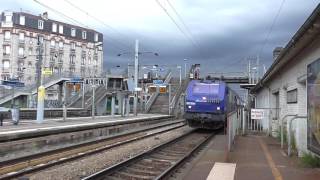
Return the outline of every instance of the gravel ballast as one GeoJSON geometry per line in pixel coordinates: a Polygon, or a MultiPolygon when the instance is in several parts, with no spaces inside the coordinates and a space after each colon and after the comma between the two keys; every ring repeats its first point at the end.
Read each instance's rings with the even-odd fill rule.
{"type": "Polygon", "coordinates": [[[117,147],[107,150],[103,152],[92,155],[70,162],[60,165],[51,167],[51,168],[43,170],[31,175],[25,175],[32,179],[39,180],[43,180],[80,179],[84,177],[94,173],[104,168],[115,164],[123,160],[147,150],[152,148],[164,142],[168,141],[177,137],[181,135],[190,130],[190,127],[183,127],[171,131],[144,139],[128,144],[117,147]]]}

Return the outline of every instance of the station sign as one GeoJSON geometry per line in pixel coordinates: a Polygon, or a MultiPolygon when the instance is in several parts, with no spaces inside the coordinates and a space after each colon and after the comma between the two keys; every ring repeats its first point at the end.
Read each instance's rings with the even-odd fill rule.
{"type": "Polygon", "coordinates": [[[251,109],[251,119],[253,119],[262,120],[264,116],[264,110],[262,109],[251,109]]]}
{"type": "Polygon", "coordinates": [[[162,85],[164,83],[163,80],[153,80],[153,84],[156,85],[162,85]]]}
{"type": "Polygon", "coordinates": [[[136,91],[140,92],[141,90],[142,92],[142,88],[140,87],[136,87],[135,90],[136,91]]]}
{"type": "Polygon", "coordinates": [[[162,93],[167,93],[167,87],[165,86],[159,86],[159,93],[164,94],[162,93]]]}
{"type": "Polygon", "coordinates": [[[43,68],[42,73],[42,75],[52,75],[53,72],[52,71],[50,68],[43,68]]]}
{"type": "Polygon", "coordinates": [[[151,93],[155,93],[157,90],[157,86],[149,86],[148,88],[148,92],[151,93]]]}
{"type": "Polygon", "coordinates": [[[11,80],[6,80],[2,81],[2,85],[6,86],[15,87],[23,87],[26,85],[24,83],[19,81],[20,80],[13,79],[11,80]]]}

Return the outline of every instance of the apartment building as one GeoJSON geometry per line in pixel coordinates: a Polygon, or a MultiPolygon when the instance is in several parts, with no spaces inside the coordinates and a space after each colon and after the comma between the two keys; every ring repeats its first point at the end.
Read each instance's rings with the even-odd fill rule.
{"type": "Polygon", "coordinates": [[[103,66],[103,34],[91,29],[49,19],[47,12],[40,15],[34,15],[23,12],[4,11],[0,16],[0,80],[6,80],[13,78],[18,79],[27,85],[34,84],[37,80],[37,73],[40,66],[39,61],[39,53],[41,54],[42,62],[42,67],[51,69],[54,75],[81,77],[93,77],[101,75],[103,66]]]}

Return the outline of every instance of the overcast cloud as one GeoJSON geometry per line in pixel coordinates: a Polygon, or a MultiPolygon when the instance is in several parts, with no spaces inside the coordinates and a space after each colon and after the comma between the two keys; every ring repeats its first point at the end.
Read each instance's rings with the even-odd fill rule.
{"type": "MultiPolygon", "coordinates": [[[[147,54],[141,56],[141,64],[154,64],[165,65],[184,64],[183,59],[188,59],[189,63],[200,63],[204,72],[228,71],[228,72],[245,70],[246,63],[245,59],[259,55],[262,64],[270,66],[272,62],[272,51],[275,46],[284,46],[307,18],[320,1],[314,0],[286,0],[267,43],[260,55],[259,53],[274,18],[281,4],[281,0],[269,0],[265,1],[247,0],[170,0],[171,4],[175,7],[191,31],[193,40],[197,43],[196,47],[183,35],[160,7],[155,0],[68,0],[83,9],[91,15],[103,20],[104,24],[96,21],[82,12],[71,6],[63,0],[38,0],[41,2],[63,13],[92,28],[104,33],[104,68],[111,68],[117,65],[124,66],[133,62],[133,55],[126,55],[118,57],[117,53],[134,51],[134,39],[140,39],[141,51],[152,51],[157,52],[161,55],[157,57],[147,54]],[[114,28],[111,30],[106,24],[114,28]]],[[[1,0],[1,11],[8,9],[17,11],[21,9],[37,14],[45,11],[49,12],[49,18],[68,22],[66,18],[60,16],[31,0],[1,0]]],[[[159,0],[173,17],[178,20],[166,0],[159,0]]]]}

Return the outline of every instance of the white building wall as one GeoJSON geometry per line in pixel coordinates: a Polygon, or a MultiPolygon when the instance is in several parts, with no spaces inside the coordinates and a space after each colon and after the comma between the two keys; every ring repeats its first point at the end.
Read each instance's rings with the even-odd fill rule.
{"type": "MultiPolygon", "coordinates": [[[[307,97],[306,84],[297,82],[297,78],[307,74],[307,65],[316,60],[320,57],[320,38],[317,38],[306,48],[297,56],[289,63],[284,66],[272,79],[268,80],[268,83],[256,94],[257,98],[257,107],[263,107],[268,106],[274,109],[275,105],[275,97],[273,94],[274,92],[279,91],[280,105],[280,118],[284,117],[285,115],[292,114],[297,114],[301,116],[307,116],[307,97]],[[292,90],[296,88],[298,92],[297,99],[297,103],[289,104],[287,102],[287,91],[292,90]],[[269,90],[270,95],[269,102],[266,95],[269,90]]],[[[307,119],[305,118],[294,120],[293,129],[296,145],[300,156],[302,153],[307,151],[307,119]]],[[[279,123],[280,119],[272,121],[272,116],[265,121],[273,122],[272,123],[273,131],[279,131],[279,123]]]]}

